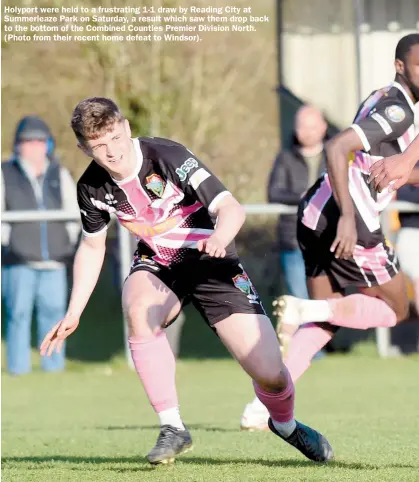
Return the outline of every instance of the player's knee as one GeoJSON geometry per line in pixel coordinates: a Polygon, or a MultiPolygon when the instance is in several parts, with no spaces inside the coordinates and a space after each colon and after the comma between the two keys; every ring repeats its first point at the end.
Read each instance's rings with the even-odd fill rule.
{"type": "Polygon", "coordinates": [[[125,316],[129,324],[135,323],[136,320],[140,318],[147,310],[147,306],[145,304],[136,302],[126,306],[124,310],[125,316]]]}
{"type": "Polygon", "coordinates": [[[393,309],[394,310],[396,314],[396,318],[398,323],[408,318],[409,314],[409,301],[407,297],[407,296],[399,300],[398,301],[393,309]]]}
{"type": "Polygon", "coordinates": [[[160,319],[161,319],[160,308],[155,305],[151,305],[145,301],[138,300],[135,302],[125,307],[124,312],[128,326],[130,335],[145,336],[151,334],[157,326],[161,326],[160,319]]]}
{"type": "Polygon", "coordinates": [[[389,307],[394,313],[396,318],[396,324],[404,320],[408,317],[409,309],[409,302],[407,297],[400,296],[398,299],[390,300],[384,300],[389,307]]]}
{"type": "Polygon", "coordinates": [[[264,374],[258,378],[260,379],[255,380],[265,391],[275,393],[280,392],[286,388],[288,383],[288,378],[285,373],[281,370],[273,370],[269,373],[264,374]]]}

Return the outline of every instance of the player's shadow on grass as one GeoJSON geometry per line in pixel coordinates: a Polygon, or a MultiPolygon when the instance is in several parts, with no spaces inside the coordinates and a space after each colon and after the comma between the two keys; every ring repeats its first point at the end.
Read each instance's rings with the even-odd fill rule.
{"type": "MultiPolygon", "coordinates": [[[[161,427],[158,425],[125,425],[127,426],[122,425],[120,426],[99,426],[95,428],[98,430],[115,431],[122,430],[148,430],[159,431],[161,427]]],[[[214,426],[210,426],[201,424],[188,424],[188,428],[194,430],[202,430],[208,432],[239,432],[237,428],[227,428],[214,426]]]]}
{"type": "MultiPolygon", "coordinates": [[[[81,464],[80,468],[71,466],[71,470],[81,470],[86,471],[86,464],[92,464],[96,465],[105,464],[141,464],[140,466],[131,468],[121,468],[120,465],[114,469],[107,467],[107,470],[114,470],[118,472],[139,471],[149,471],[156,470],[156,467],[149,466],[145,458],[141,457],[86,457],[72,456],[53,455],[49,456],[15,457],[2,457],[3,469],[6,468],[8,463],[15,465],[16,463],[33,464],[39,464],[39,467],[31,466],[31,470],[47,470],[51,468],[51,465],[44,465],[54,463],[81,464]]],[[[187,456],[183,455],[176,461],[176,465],[188,464],[195,465],[210,465],[217,466],[224,465],[245,464],[259,465],[272,468],[279,467],[292,467],[299,468],[309,466],[323,468],[324,464],[317,464],[308,460],[283,459],[279,458],[270,460],[254,458],[224,458],[187,456]]],[[[390,464],[376,465],[365,463],[358,463],[334,461],[328,463],[328,467],[333,468],[340,468],[348,470],[380,470],[389,468],[412,469],[419,468],[417,465],[403,464],[390,464]]],[[[167,466],[159,467],[166,470],[167,466]]]]}
{"type": "MultiPolygon", "coordinates": [[[[300,468],[307,465],[320,467],[324,467],[324,464],[319,464],[306,459],[297,460],[291,459],[274,459],[270,460],[251,458],[220,458],[206,457],[180,456],[176,463],[181,464],[214,465],[247,464],[261,465],[268,467],[293,467],[300,468]]],[[[359,463],[332,461],[327,464],[328,467],[332,467],[353,470],[375,470],[387,468],[419,468],[418,466],[403,464],[376,465],[359,463]]]]}

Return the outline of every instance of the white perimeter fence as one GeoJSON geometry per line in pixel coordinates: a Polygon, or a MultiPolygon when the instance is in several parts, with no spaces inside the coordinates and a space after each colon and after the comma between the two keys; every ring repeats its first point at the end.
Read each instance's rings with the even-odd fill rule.
{"type": "MultiPolygon", "coordinates": [[[[1,220],[2,223],[45,221],[80,221],[80,214],[77,210],[73,213],[65,212],[61,210],[40,210],[36,211],[15,211],[3,212],[1,220]]],[[[120,278],[122,283],[124,281],[129,272],[132,260],[131,236],[130,232],[118,223],[119,248],[120,266],[120,278]]],[[[296,212],[297,207],[278,204],[252,204],[244,206],[247,214],[259,214],[268,215],[291,214],[296,212]]],[[[388,212],[394,210],[402,213],[411,212],[419,212],[419,206],[415,204],[401,201],[394,201],[387,207],[382,216],[382,225],[384,233],[391,239],[391,235],[390,222],[388,212]]],[[[378,352],[381,357],[385,357],[389,356],[391,347],[391,338],[390,329],[386,328],[376,328],[376,340],[378,352]]],[[[127,325],[124,319],[124,328],[125,350],[128,363],[132,368],[132,363],[127,341],[127,325]]]]}

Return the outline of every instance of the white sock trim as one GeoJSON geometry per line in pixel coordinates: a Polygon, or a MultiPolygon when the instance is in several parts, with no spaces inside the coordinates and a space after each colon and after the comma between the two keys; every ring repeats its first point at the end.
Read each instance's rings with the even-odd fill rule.
{"type": "Polygon", "coordinates": [[[160,421],[160,426],[166,425],[170,425],[179,429],[180,430],[185,430],[184,425],[180,416],[179,407],[175,407],[159,412],[158,414],[160,421]]]}
{"type": "Polygon", "coordinates": [[[290,421],[286,422],[278,422],[274,420],[272,420],[273,424],[275,428],[280,434],[282,437],[287,438],[292,434],[296,427],[296,423],[295,419],[291,419],[290,421]]]}
{"type": "Polygon", "coordinates": [[[330,306],[328,300],[301,300],[300,311],[301,318],[303,323],[314,322],[325,322],[330,320],[332,314],[330,306]]]}

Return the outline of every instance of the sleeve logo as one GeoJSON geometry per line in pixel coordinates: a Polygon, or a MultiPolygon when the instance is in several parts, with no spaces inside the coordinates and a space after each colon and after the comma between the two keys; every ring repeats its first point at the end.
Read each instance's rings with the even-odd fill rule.
{"type": "Polygon", "coordinates": [[[405,119],[406,115],[405,112],[400,106],[396,105],[388,106],[385,110],[385,114],[389,120],[390,119],[393,122],[397,123],[401,122],[405,119]]]}
{"type": "Polygon", "coordinates": [[[176,169],[176,171],[175,171],[179,178],[182,182],[186,180],[187,176],[191,170],[198,167],[198,161],[195,159],[191,157],[186,160],[181,166],[181,167],[176,169]]]}
{"type": "Polygon", "coordinates": [[[211,176],[210,173],[203,168],[200,168],[190,176],[189,182],[190,184],[193,188],[195,191],[199,186],[200,184],[211,176]]]}

